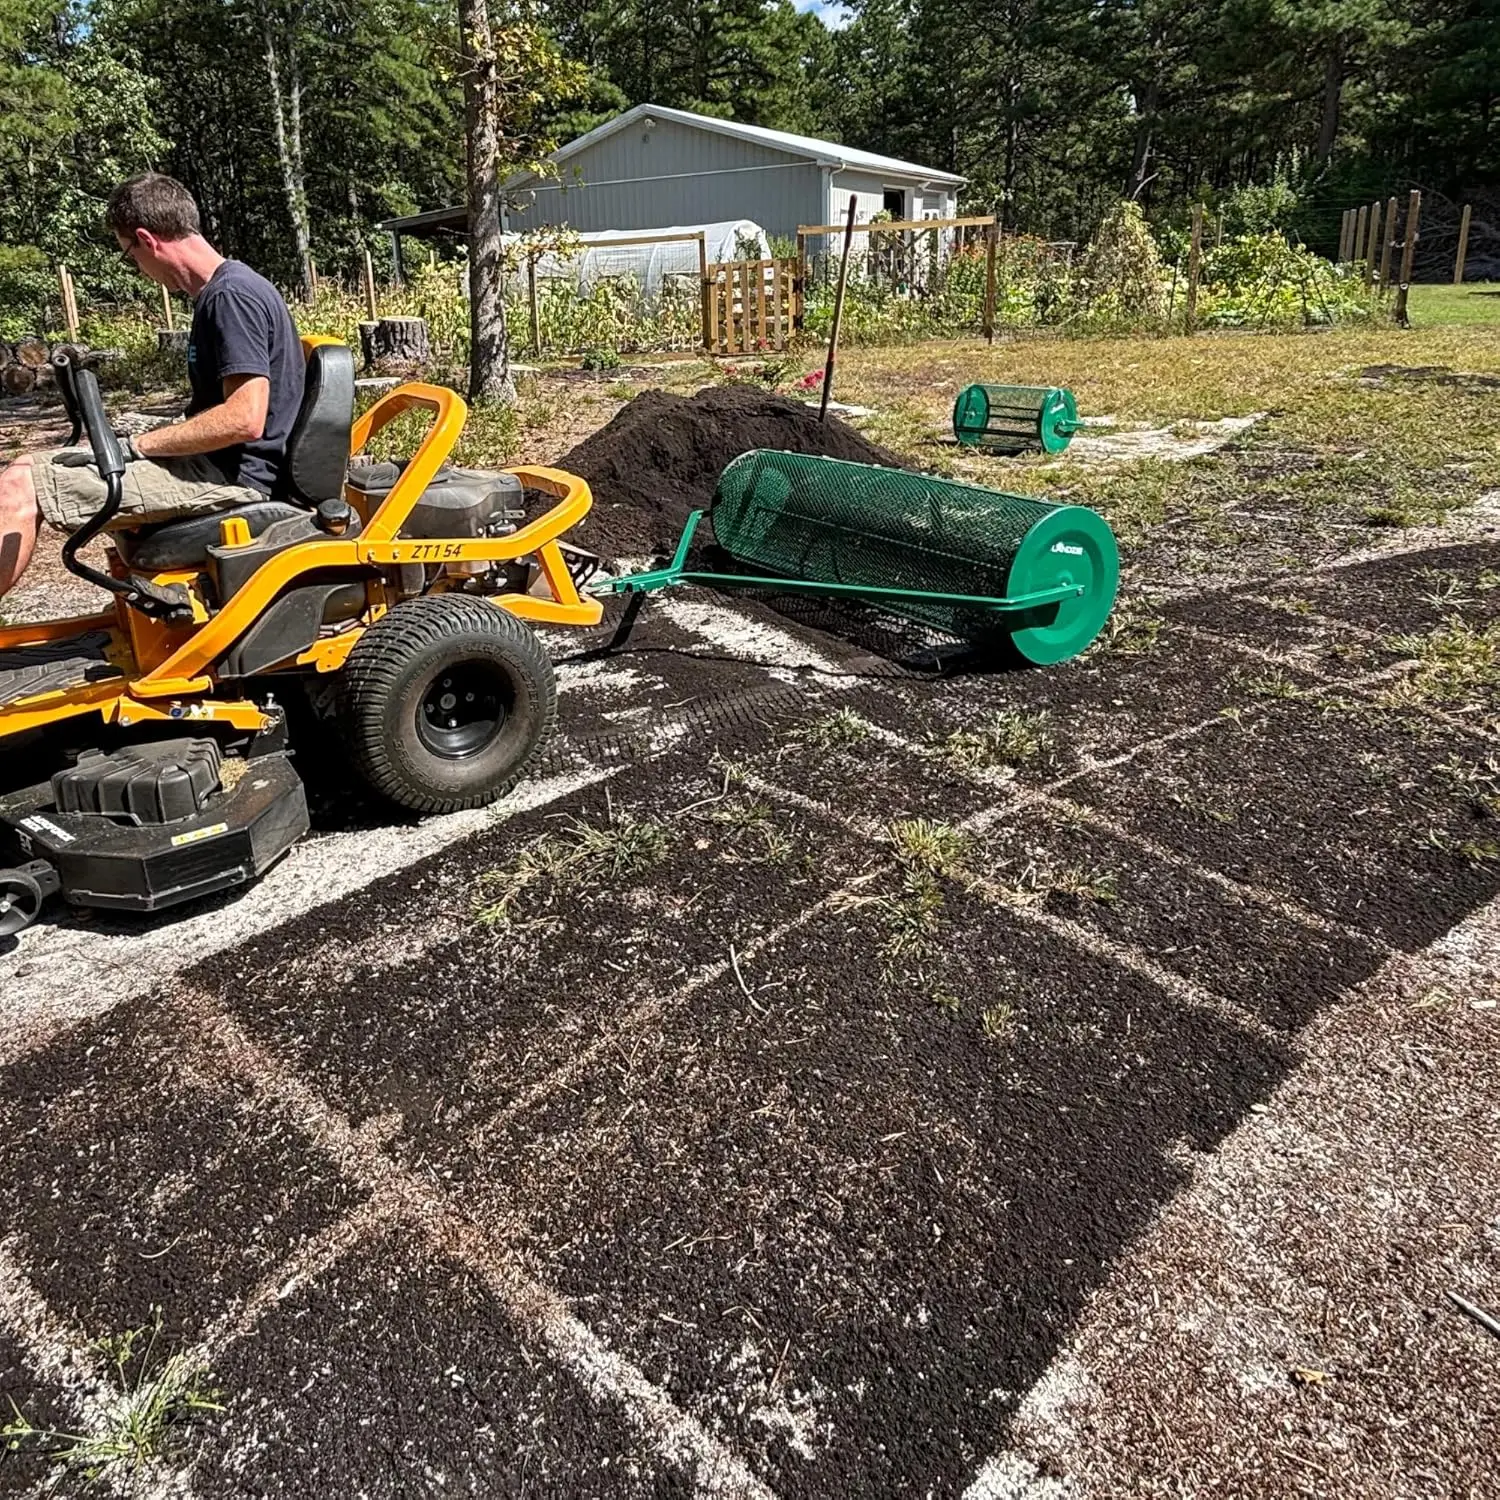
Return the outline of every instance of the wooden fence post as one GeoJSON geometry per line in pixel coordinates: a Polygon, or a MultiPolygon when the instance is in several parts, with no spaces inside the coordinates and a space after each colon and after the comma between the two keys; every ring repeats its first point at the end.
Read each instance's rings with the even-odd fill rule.
{"type": "Polygon", "coordinates": [[[1413,188],[1410,192],[1403,241],[1400,280],[1394,312],[1395,320],[1404,327],[1409,325],[1407,310],[1408,293],[1418,229],[1421,191],[1413,188]]]}
{"type": "Polygon", "coordinates": [[[76,342],[78,337],[76,304],[74,299],[71,278],[66,265],[61,263],[58,268],[58,277],[63,318],[70,342],[76,342]]]}
{"type": "Polygon", "coordinates": [[[706,250],[706,235],[701,231],[697,236],[700,283],[700,331],[702,348],[711,352],[710,337],[710,290],[708,278],[708,264],[706,250]]]}
{"type": "Polygon", "coordinates": [[[794,278],[793,291],[794,308],[793,313],[793,330],[799,332],[804,328],[808,269],[806,236],[800,232],[796,235],[796,249],[797,267],[794,278]]]}
{"type": "Polygon", "coordinates": [[[1185,334],[1193,334],[1201,265],[1202,232],[1203,222],[1203,206],[1201,202],[1194,204],[1189,254],[1188,279],[1185,296],[1185,334]]]}
{"type": "Polygon", "coordinates": [[[1341,217],[1337,252],[1336,257],[1336,264],[1343,264],[1348,235],[1348,209],[1342,212],[1341,217]]]}
{"type": "Polygon", "coordinates": [[[368,320],[372,322],[378,321],[378,307],[373,264],[370,252],[367,248],[363,252],[362,274],[364,295],[368,320]]]}
{"type": "Polygon", "coordinates": [[[1355,228],[1350,256],[1351,261],[1358,261],[1363,253],[1367,235],[1368,205],[1362,205],[1358,208],[1355,224],[1355,228]]]}
{"type": "Polygon", "coordinates": [[[984,334],[988,343],[993,344],[995,333],[995,314],[997,285],[996,266],[998,243],[998,223],[992,223],[986,227],[986,280],[983,319],[984,334]]]}
{"type": "Polygon", "coordinates": [[[1385,212],[1385,222],[1379,276],[1379,284],[1383,295],[1389,288],[1391,259],[1395,236],[1399,206],[1397,198],[1393,195],[1387,201],[1385,212]]]}
{"type": "Polygon", "coordinates": [[[1453,285],[1461,285],[1463,281],[1467,248],[1471,219],[1471,204],[1465,204],[1462,213],[1453,279],[1453,285]]]}
{"type": "Polygon", "coordinates": [[[165,327],[168,332],[175,332],[175,324],[173,308],[169,290],[163,284],[161,291],[165,323],[165,327]]]}
{"type": "Polygon", "coordinates": [[[1368,238],[1365,256],[1365,284],[1368,289],[1373,284],[1378,262],[1377,250],[1380,240],[1381,216],[1381,204],[1377,201],[1371,205],[1368,238]]]}
{"type": "Polygon", "coordinates": [[[527,260],[527,287],[532,351],[534,355],[539,357],[541,353],[541,335],[536,271],[537,257],[536,253],[531,253],[527,260]]]}

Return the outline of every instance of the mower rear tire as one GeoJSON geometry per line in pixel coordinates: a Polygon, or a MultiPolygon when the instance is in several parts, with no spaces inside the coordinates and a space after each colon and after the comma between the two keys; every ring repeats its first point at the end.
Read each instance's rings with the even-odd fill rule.
{"type": "Polygon", "coordinates": [[[356,767],[374,792],[418,813],[445,813],[484,805],[507,793],[556,726],[557,693],[552,664],[534,632],[521,620],[481,598],[445,593],[400,603],[373,624],[355,645],[341,673],[337,714],[356,767]]]}

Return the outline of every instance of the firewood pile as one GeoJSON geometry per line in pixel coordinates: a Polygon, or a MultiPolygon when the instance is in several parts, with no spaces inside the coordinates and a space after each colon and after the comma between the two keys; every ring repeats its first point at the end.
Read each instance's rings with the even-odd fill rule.
{"type": "Polygon", "coordinates": [[[21,396],[50,387],[54,382],[51,360],[54,354],[61,351],[68,351],[82,368],[95,368],[118,356],[119,351],[106,349],[92,350],[76,344],[66,342],[52,345],[39,336],[29,335],[13,342],[0,341],[0,396],[21,396]]]}

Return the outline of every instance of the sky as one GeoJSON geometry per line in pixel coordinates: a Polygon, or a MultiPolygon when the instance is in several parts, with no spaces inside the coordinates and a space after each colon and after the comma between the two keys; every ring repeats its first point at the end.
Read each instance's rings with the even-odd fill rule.
{"type": "Polygon", "coordinates": [[[851,18],[848,10],[837,0],[795,0],[796,8],[800,11],[816,14],[830,29],[836,30],[846,26],[851,18]]]}

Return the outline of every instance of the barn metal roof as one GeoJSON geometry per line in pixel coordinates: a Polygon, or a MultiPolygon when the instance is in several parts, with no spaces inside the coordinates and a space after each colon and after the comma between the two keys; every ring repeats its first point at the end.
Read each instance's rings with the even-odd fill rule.
{"type": "MultiPolygon", "coordinates": [[[[662,119],[735,137],[813,161],[837,170],[850,169],[917,181],[924,184],[960,186],[968,180],[963,176],[831,142],[739,122],[651,104],[643,104],[631,108],[551,153],[551,161],[562,163],[597,142],[648,117],[662,119]]],[[[399,232],[439,229],[461,230],[467,223],[466,211],[462,205],[384,220],[378,227],[399,232]]],[[[521,173],[508,180],[507,187],[534,180],[534,173],[521,173]]]]}
{"type": "Polygon", "coordinates": [[[769,148],[804,157],[836,169],[852,169],[919,180],[926,183],[960,186],[968,180],[960,175],[831,142],[739,122],[651,104],[635,106],[551,153],[551,159],[560,163],[601,140],[647,117],[658,118],[743,139],[769,148]]]}

